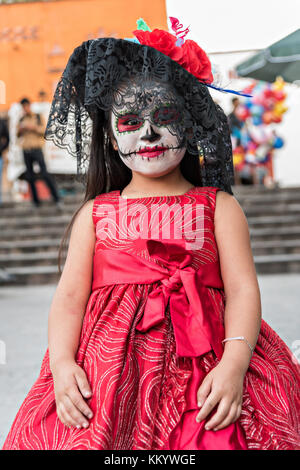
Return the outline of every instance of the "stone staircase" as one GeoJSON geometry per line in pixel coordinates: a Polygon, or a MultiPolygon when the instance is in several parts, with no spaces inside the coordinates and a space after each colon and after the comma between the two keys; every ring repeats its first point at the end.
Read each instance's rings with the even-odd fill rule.
{"type": "Polygon", "coordinates": [[[300,187],[267,189],[258,187],[244,187],[234,187],[234,194],[242,207],[247,217],[250,231],[251,243],[257,273],[262,274],[273,273],[296,272],[300,272],[300,187]]]}
{"type": "MultiPolygon", "coordinates": [[[[68,194],[64,196],[64,211],[59,211],[51,201],[44,201],[42,207],[37,211],[32,207],[30,202],[4,202],[0,207],[0,285],[16,285],[57,283],[59,279],[57,263],[58,259],[58,249],[64,230],[82,199],[82,194],[77,191],[74,195],[68,194]]],[[[236,197],[246,214],[250,230],[251,242],[257,273],[261,274],[268,273],[300,272],[300,188],[283,188],[271,189],[241,186],[233,188],[236,197]]]]}

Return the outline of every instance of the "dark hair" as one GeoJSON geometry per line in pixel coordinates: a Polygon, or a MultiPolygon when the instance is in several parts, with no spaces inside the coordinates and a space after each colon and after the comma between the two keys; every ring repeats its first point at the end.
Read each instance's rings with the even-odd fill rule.
{"type": "MultiPolygon", "coordinates": [[[[85,182],[85,193],[83,201],[79,208],[74,213],[71,220],[66,228],[60,244],[58,258],[58,267],[60,275],[61,273],[61,261],[63,248],[77,215],[86,202],[96,197],[97,195],[115,190],[123,190],[130,182],[132,175],[131,171],[122,161],[117,151],[114,150],[111,140],[112,133],[109,122],[104,116],[104,112],[99,110],[93,117],[93,125],[90,156],[87,173],[82,181],[85,182]],[[107,123],[103,127],[103,122],[107,123]]],[[[202,186],[201,170],[199,157],[190,154],[186,152],[180,164],[180,167],[183,177],[195,186],[202,186]]]]}
{"type": "Polygon", "coordinates": [[[27,98],[22,98],[24,99],[20,100],[20,104],[22,105],[26,104],[30,104],[30,100],[27,98]]]}

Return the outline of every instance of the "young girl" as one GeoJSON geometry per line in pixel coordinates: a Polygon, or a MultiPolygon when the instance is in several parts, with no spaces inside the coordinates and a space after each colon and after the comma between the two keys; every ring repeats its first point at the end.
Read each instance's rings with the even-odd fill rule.
{"type": "Polygon", "coordinates": [[[230,136],[224,112],[213,101],[207,88],[212,82],[210,63],[205,53],[194,41],[185,40],[177,21],[172,19],[176,36],[161,30],[149,31],[144,23],[135,33],[138,42],[108,38],[89,40],[73,51],[55,94],[45,136],[77,157],[78,172],[86,175],[86,192],[84,202],[71,220],[72,229],[66,261],[52,303],[49,318],[49,347],[44,358],[39,376],[18,412],[2,449],[103,449],[167,449],[171,450],[230,449],[299,449],[300,373],[287,346],[261,318],[260,294],[252,255],[246,218],[231,190],[233,174],[230,136]]]}

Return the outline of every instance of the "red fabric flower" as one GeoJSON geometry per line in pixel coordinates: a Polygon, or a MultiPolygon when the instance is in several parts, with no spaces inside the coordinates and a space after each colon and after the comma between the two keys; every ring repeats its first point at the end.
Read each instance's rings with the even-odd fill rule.
{"type": "Polygon", "coordinates": [[[136,30],[133,33],[142,45],[146,45],[154,48],[168,56],[179,64],[199,80],[206,83],[212,83],[213,78],[210,61],[204,50],[200,48],[196,42],[192,40],[186,40],[181,47],[176,45],[177,37],[166,31],[157,29],[155,29],[151,33],[150,31],[136,30]]]}
{"type": "Polygon", "coordinates": [[[182,59],[183,51],[178,47],[176,45],[177,38],[173,35],[166,31],[157,29],[155,29],[151,32],[149,31],[137,30],[133,32],[133,33],[141,44],[149,46],[154,48],[159,51],[168,56],[172,59],[177,62],[182,59]]]}
{"type": "Polygon", "coordinates": [[[183,61],[181,64],[185,69],[202,81],[209,84],[213,83],[213,77],[212,73],[210,60],[205,52],[195,41],[191,40],[186,40],[182,46],[183,52],[183,61]]]}

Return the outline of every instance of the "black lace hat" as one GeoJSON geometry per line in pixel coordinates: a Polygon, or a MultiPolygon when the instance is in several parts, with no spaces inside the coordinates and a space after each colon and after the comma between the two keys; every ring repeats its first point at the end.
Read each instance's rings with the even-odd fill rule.
{"type": "MultiPolygon", "coordinates": [[[[185,118],[183,124],[188,152],[200,160],[203,186],[217,186],[233,195],[231,186],[234,182],[231,139],[226,116],[220,106],[214,102],[207,87],[208,82],[206,77],[202,82],[199,76],[198,51],[194,48],[199,46],[193,41],[186,41],[186,49],[177,50],[173,47],[181,48],[184,41],[182,37],[174,36],[165,31],[155,30],[153,32],[145,31],[148,39],[154,34],[164,33],[173,42],[169,48],[172,52],[169,57],[166,45],[163,52],[147,44],[141,44],[142,33],[138,35],[140,42],[123,39],[101,38],[86,41],[74,49],[56,88],[45,132],[45,139],[53,141],[55,145],[68,151],[68,153],[77,159],[77,175],[85,174],[88,166],[92,136],[93,120],[96,114],[102,119],[105,128],[109,112],[114,108],[117,94],[120,100],[120,85],[126,81],[134,80],[138,77],[143,82],[154,80],[172,87],[181,98],[185,118]],[[191,73],[193,66],[197,73],[191,73]],[[193,54],[187,49],[188,45],[193,54]],[[189,63],[187,57],[191,57],[189,63]]],[[[201,48],[202,61],[204,52],[201,48]]]]}

